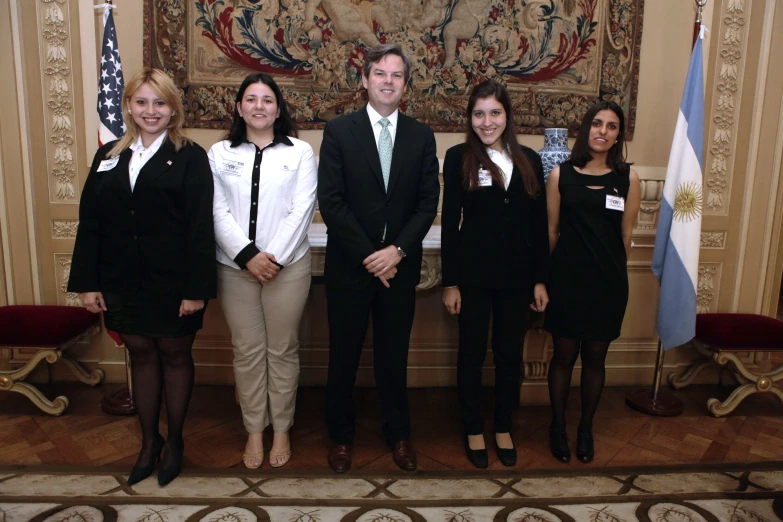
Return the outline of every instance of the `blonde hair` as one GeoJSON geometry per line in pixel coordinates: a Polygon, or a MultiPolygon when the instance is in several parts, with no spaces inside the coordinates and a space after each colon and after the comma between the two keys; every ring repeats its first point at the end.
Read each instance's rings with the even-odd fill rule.
{"type": "Polygon", "coordinates": [[[173,81],[162,70],[151,68],[145,68],[131,77],[124,90],[122,101],[122,117],[126,127],[126,133],[114,146],[109,152],[107,157],[116,157],[136,142],[140,135],[140,130],[130,113],[131,99],[138,89],[144,84],[148,84],[158,97],[164,101],[173,111],[171,119],[167,127],[168,132],[167,137],[175,145],[175,150],[179,150],[184,144],[191,141],[182,134],[182,129],[184,122],[184,108],[177,88],[173,81]]]}

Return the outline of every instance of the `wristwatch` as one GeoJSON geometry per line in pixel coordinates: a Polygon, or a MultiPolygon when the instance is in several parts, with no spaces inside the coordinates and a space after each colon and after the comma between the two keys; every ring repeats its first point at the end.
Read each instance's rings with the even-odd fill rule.
{"type": "Polygon", "coordinates": [[[402,248],[398,246],[397,248],[397,252],[400,258],[405,258],[407,254],[406,254],[402,248]]]}

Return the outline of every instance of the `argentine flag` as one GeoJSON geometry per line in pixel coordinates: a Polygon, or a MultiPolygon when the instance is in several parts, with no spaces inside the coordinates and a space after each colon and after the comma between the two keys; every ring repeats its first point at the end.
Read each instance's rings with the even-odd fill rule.
{"type": "Polygon", "coordinates": [[[651,269],[661,285],[657,319],[657,328],[663,347],[667,350],[686,343],[694,337],[697,308],[697,289],[702,207],[702,185],[704,158],[704,95],[702,31],[693,49],[669,159],[651,269]]]}

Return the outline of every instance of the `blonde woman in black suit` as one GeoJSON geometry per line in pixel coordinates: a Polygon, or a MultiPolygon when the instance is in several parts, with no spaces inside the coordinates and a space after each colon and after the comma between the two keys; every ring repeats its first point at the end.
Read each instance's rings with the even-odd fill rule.
{"type": "Polygon", "coordinates": [[[481,375],[486,352],[490,315],[493,323],[492,345],[495,368],[495,399],[494,420],[495,444],[500,461],[507,467],[516,464],[516,452],[511,437],[513,409],[518,402],[522,341],[527,307],[543,312],[548,302],[546,287],[549,255],[546,204],[542,164],[539,156],[532,150],[518,144],[514,127],[509,95],[505,87],[491,80],[475,86],[468,101],[468,125],[465,143],[450,148],[445,156],[442,229],[443,302],[449,313],[459,315],[458,389],[465,432],[465,445],[468,458],[478,468],[488,467],[488,455],[483,436],[483,421],[480,412],[481,375]]]}
{"type": "Polygon", "coordinates": [[[151,475],[155,463],[163,453],[157,481],[164,486],[180,473],[184,449],[182,431],[194,380],[194,367],[191,351],[196,332],[201,326],[206,301],[216,296],[215,244],[212,215],[213,181],[205,150],[182,135],[183,107],[176,86],[164,72],[146,68],[129,79],[122,101],[122,116],[128,131],[125,136],[98,149],[81,195],[79,223],[67,290],[80,293],[86,308],[93,312],[103,311],[106,327],[119,333],[131,356],[134,396],[142,431],[142,447],[127,483],[132,485],[151,475]],[[165,442],[158,430],[161,396],[165,386],[168,435],[165,442]]]}

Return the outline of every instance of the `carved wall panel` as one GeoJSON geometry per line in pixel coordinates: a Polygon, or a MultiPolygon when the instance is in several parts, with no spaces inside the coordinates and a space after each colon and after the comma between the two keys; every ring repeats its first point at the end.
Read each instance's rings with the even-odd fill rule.
{"type": "Polygon", "coordinates": [[[708,313],[717,311],[717,302],[716,298],[719,293],[721,273],[722,271],[722,263],[699,263],[697,290],[697,313],[708,313]]]}
{"type": "Polygon", "coordinates": [[[76,237],[79,221],[77,220],[52,220],[51,223],[52,229],[52,233],[51,237],[55,239],[71,239],[76,237]]]}
{"type": "Polygon", "coordinates": [[[641,204],[638,216],[636,230],[652,231],[656,229],[662,200],[664,181],[648,180],[641,180],[641,204]]]}
{"type": "Polygon", "coordinates": [[[702,231],[700,239],[700,247],[704,249],[724,249],[726,245],[726,241],[727,231],[702,231]]]}
{"type": "Polygon", "coordinates": [[[49,193],[49,201],[57,203],[77,203],[79,186],[76,171],[78,163],[74,132],[75,116],[73,94],[72,55],[71,40],[69,32],[70,20],[70,8],[67,0],[40,0],[37,4],[39,40],[42,78],[42,92],[45,105],[45,117],[46,151],[49,193]]]}
{"type": "Polygon", "coordinates": [[[739,101],[741,96],[747,42],[746,23],[750,15],[751,0],[727,0],[722,3],[721,25],[715,30],[718,37],[718,60],[712,84],[715,90],[707,134],[707,147],[705,184],[708,189],[704,214],[728,214],[730,177],[734,167],[734,152],[736,148],[739,101]]]}
{"type": "Polygon", "coordinates": [[[57,304],[68,306],[82,306],[82,302],[78,293],[68,292],[67,288],[71,266],[72,255],[59,253],[54,255],[55,272],[59,291],[57,297],[57,304]]]}

